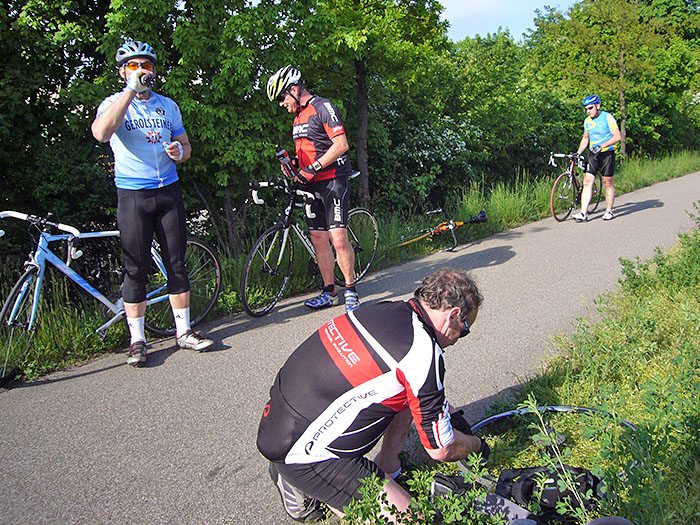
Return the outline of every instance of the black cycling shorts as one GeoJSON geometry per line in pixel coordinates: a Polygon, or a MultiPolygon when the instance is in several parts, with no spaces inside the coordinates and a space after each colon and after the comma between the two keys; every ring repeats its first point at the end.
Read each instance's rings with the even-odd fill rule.
{"type": "Polygon", "coordinates": [[[189,281],[185,266],[186,236],[185,212],[179,181],[162,188],[139,190],[118,189],[117,219],[124,259],[125,273],[122,294],[124,301],[128,303],[139,303],[146,300],[146,285],[151,262],[150,250],[154,232],[161,246],[161,256],[166,267],[168,276],[167,289],[169,294],[183,293],[189,291],[189,281]]]}
{"type": "Polygon", "coordinates": [[[373,472],[382,480],[387,477],[381,469],[373,462],[361,456],[352,458],[331,459],[325,461],[307,464],[287,464],[275,462],[277,468],[282,477],[306,495],[314,498],[340,511],[354,499],[361,500],[362,496],[357,490],[362,486],[361,479],[369,478],[373,472]]]}
{"type": "Polygon", "coordinates": [[[311,205],[311,211],[316,217],[312,219],[306,216],[306,221],[310,230],[316,230],[325,231],[335,228],[346,228],[348,217],[349,188],[348,179],[345,175],[317,182],[311,182],[303,189],[315,195],[315,198],[311,205]]]}
{"type": "Polygon", "coordinates": [[[613,149],[609,151],[601,152],[595,154],[589,151],[587,160],[588,164],[586,172],[597,175],[599,171],[603,177],[611,177],[614,175],[615,161],[615,153],[613,149]]]}

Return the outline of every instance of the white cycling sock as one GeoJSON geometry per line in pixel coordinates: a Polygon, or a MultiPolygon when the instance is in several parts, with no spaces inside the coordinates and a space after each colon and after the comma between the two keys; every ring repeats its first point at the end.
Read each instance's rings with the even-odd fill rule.
{"type": "Polygon", "coordinates": [[[144,325],[145,323],[145,318],[146,317],[142,316],[137,318],[127,318],[127,324],[129,328],[131,339],[130,345],[138,341],[146,342],[144,325]]]}
{"type": "Polygon", "coordinates": [[[189,330],[191,329],[190,318],[190,309],[188,306],[187,308],[175,309],[172,310],[173,312],[176,328],[176,337],[180,337],[189,330]]]}

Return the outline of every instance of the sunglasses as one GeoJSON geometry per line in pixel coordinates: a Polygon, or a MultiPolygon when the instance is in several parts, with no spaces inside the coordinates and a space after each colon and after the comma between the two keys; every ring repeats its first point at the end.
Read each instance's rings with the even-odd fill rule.
{"type": "Polygon", "coordinates": [[[284,92],[280,93],[277,98],[278,103],[282,103],[285,99],[287,95],[288,93],[289,95],[289,90],[285,90],[284,92]]]}
{"type": "Polygon", "coordinates": [[[589,107],[585,107],[586,112],[587,111],[591,111],[589,110],[595,109],[595,106],[587,106],[589,107]]]}
{"type": "Polygon", "coordinates": [[[128,62],[124,64],[125,68],[131,71],[134,71],[140,68],[149,71],[153,71],[155,67],[153,63],[149,61],[138,63],[140,62],[128,62]]]}
{"type": "Polygon", "coordinates": [[[460,338],[464,337],[470,333],[470,328],[466,320],[464,319],[462,319],[462,321],[464,325],[464,329],[460,334],[459,338],[460,338]]]}

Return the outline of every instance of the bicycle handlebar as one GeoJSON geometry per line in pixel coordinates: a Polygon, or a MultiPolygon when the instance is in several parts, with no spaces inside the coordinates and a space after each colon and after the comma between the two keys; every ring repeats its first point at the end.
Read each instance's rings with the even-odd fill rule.
{"type": "Polygon", "coordinates": [[[314,219],[317,215],[311,211],[311,203],[315,198],[314,194],[300,189],[292,185],[291,189],[286,181],[282,182],[269,181],[257,182],[251,181],[250,186],[251,194],[253,202],[258,205],[263,205],[265,201],[258,196],[258,190],[267,187],[278,189],[285,192],[294,191],[296,195],[303,198],[304,202],[303,206],[305,214],[309,219],[314,219]]]}
{"type": "MultiPolygon", "coordinates": [[[[45,218],[14,211],[9,210],[0,212],[0,219],[8,217],[14,218],[27,221],[33,224],[37,224],[51,226],[70,234],[76,238],[80,238],[81,232],[77,229],[71,226],[60,223],[54,223],[45,218]]],[[[4,230],[0,230],[0,237],[4,234],[4,230]]]]}

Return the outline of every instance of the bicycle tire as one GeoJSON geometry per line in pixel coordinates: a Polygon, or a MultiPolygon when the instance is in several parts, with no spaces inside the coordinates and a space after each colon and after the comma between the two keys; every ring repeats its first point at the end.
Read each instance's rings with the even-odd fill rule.
{"type": "MultiPolygon", "coordinates": [[[[353,249],[355,256],[354,268],[355,276],[354,282],[357,283],[363,278],[369,269],[375,257],[378,243],[378,226],[375,218],[370,211],[364,208],[358,207],[349,211],[348,218],[347,229],[349,241],[353,249]]],[[[335,283],[339,286],[345,286],[345,278],[336,263],[334,271],[334,277],[335,283]]]]}
{"type": "MultiPolygon", "coordinates": [[[[209,245],[198,239],[188,238],[185,257],[185,264],[187,269],[190,286],[190,313],[191,325],[195,326],[199,323],[210,313],[217,301],[221,288],[221,265],[215,252],[209,245]]],[[[148,306],[146,311],[145,328],[153,334],[164,337],[175,335],[175,324],[170,303],[167,297],[163,300],[148,306]]],[[[164,287],[167,279],[153,263],[146,291],[164,287]]]]}
{"type": "Polygon", "coordinates": [[[553,185],[550,200],[550,209],[553,217],[557,222],[561,222],[567,219],[576,204],[576,190],[573,185],[571,175],[567,172],[563,172],[556,180],[553,185]]]}
{"type": "Polygon", "coordinates": [[[600,202],[602,195],[602,177],[596,176],[592,186],[592,191],[591,200],[589,204],[589,213],[592,213],[596,211],[600,202]]]}
{"type": "Polygon", "coordinates": [[[17,281],[8,295],[0,312],[0,340],[2,344],[2,352],[0,356],[0,387],[4,387],[21,374],[21,368],[28,351],[29,351],[36,326],[36,319],[34,329],[28,329],[33,302],[33,295],[39,268],[30,267],[17,281]]]}
{"type": "Polygon", "coordinates": [[[275,224],[264,232],[256,241],[248,257],[241,280],[240,291],[243,308],[250,315],[254,317],[260,317],[270,312],[282,296],[290,279],[294,255],[294,244],[290,230],[286,230],[288,237],[284,243],[285,228],[280,224],[275,224]]]}

